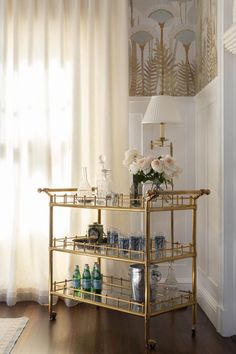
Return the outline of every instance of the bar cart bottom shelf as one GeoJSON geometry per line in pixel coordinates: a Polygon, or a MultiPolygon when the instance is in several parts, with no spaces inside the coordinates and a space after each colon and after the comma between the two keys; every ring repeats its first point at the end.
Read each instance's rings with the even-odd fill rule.
{"type": "MultiPolygon", "coordinates": [[[[145,317],[145,309],[144,303],[140,303],[133,300],[131,294],[130,284],[129,280],[108,276],[103,276],[104,280],[102,294],[97,294],[95,293],[73,288],[72,280],[67,280],[58,282],[54,282],[53,291],[50,292],[51,297],[56,296],[90,304],[123,312],[142,317],[145,317]]],[[[166,294],[165,290],[162,284],[157,285],[155,301],[150,303],[151,317],[177,309],[194,305],[193,294],[189,291],[182,290],[177,291],[174,295],[166,294]]],[[[55,315],[53,314],[52,307],[51,310],[50,318],[54,319],[55,315]]]]}

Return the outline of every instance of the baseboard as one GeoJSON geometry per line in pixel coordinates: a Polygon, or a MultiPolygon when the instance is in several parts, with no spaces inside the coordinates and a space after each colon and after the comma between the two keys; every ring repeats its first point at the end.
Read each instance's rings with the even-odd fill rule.
{"type": "Polygon", "coordinates": [[[198,303],[207,316],[217,330],[218,318],[218,304],[215,298],[204,288],[198,283],[197,298],[198,303]]]}

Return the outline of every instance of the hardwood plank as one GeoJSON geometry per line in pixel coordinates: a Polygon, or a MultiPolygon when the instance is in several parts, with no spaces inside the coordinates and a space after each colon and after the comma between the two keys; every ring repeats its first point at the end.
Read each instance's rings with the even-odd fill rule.
{"type": "MultiPolygon", "coordinates": [[[[5,303],[0,303],[0,317],[14,317],[25,316],[29,317],[29,321],[13,350],[11,354],[144,354],[144,320],[138,317],[105,309],[97,309],[96,307],[85,304],[79,304],[73,307],[68,307],[60,300],[55,308],[57,313],[57,319],[54,321],[49,321],[47,306],[42,306],[33,302],[26,302],[18,303],[12,307],[7,307],[5,303]]],[[[166,354],[236,354],[236,343],[230,338],[225,338],[219,335],[215,329],[199,307],[198,312],[198,320],[195,338],[191,335],[191,309],[189,308],[170,313],[164,314],[151,319],[151,332],[152,338],[158,341],[159,353],[166,354]]]]}

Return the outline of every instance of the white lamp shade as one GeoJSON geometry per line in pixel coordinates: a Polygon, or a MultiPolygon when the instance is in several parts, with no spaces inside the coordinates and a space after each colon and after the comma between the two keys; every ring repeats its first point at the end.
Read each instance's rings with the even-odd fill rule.
{"type": "Polygon", "coordinates": [[[141,124],[152,124],[169,123],[173,124],[178,123],[180,123],[182,119],[178,110],[176,107],[175,102],[175,98],[172,96],[168,96],[162,95],[160,96],[152,96],[149,103],[143,119],[141,124]]]}

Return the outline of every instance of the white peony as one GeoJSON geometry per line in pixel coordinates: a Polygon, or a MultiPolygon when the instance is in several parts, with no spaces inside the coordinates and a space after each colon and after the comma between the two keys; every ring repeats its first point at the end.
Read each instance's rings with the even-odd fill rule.
{"type": "Polygon", "coordinates": [[[134,149],[130,149],[132,150],[127,150],[125,153],[125,159],[123,161],[123,165],[126,165],[124,166],[129,167],[129,165],[136,161],[137,159],[142,158],[142,154],[141,156],[138,151],[134,149]]]}
{"type": "Polygon", "coordinates": [[[140,166],[137,162],[133,162],[129,165],[129,169],[131,173],[135,175],[136,174],[140,171],[140,166]]]}
{"type": "Polygon", "coordinates": [[[161,173],[164,171],[164,164],[163,159],[154,159],[153,161],[152,159],[151,165],[152,169],[156,172],[161,173]]]}
{"type": "Polygon", "coordinates": [[[174,166],[171,166],[171,170],[170,168],[165,168],[164,172],[165,178],[170,179],[175,178],[173,177],[178,177],[182,171],[182,169],[176,165],[172,165],[174,166]]]}
{"type": "Polygon", "coordinates": [[[140,168],[144,173],[144,174],[148,174],[151,170],[151,163],[153,159],[153,157],[144,157],[142,158],[137,160],[138,164],[139,164],[140,168]]]}
{"type": "Polygon", "coordinates": [[[169,155],[161,156],[157,158],[151,156],[145,157],[139,154],[137,150],[134,149],[126,151],[125,156],[123,163],[126,167],[128,167],[131,174],[137,175],[138,173],[139,181],[145,183],[147,180],[155,182],[157,185],[158,181],[167,184],[171,183],[171,182],[174,177],[178,177],[182,170],[176,163],[173,157],[169,155]]]}
{"type": "Polygon", "coordinates": [[[171,171],[175,169],[176,166],[174,158],[169,155],[166,155],[163,159],[165,169],[171,170],[171,171]]]}

